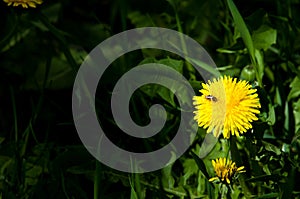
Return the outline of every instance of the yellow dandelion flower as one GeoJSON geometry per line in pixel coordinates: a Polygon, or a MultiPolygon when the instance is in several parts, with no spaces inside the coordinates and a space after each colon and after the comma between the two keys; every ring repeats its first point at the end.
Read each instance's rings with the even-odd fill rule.
{"type": "Polygon", "coordinates": [[[213,131],[216,138],[222,133],[224,138],[228,139],[232,135],[238,136],[243,133],[252,128],[251,122],[259,119],[255,115],[260,113],[259,108],[261,107],[256,89],[253,89],[247,81],[243,80],[236,81],[238,79],[226,76],[214,79],[206,84],[202,83],[203,88],[200,90],[201,96],[193,96],[194,104],[196,109],[194,118],[200,127],[206,128],[208,133],[213,131]]]}
{"type": "Polygon", "coordinates": [[[219,181],[224,184],[229,184],[231,183],[233,178],[239,173],[245,172],[244,167],[245,166],[238,167],[237,168],[236,163],[226,159],[227,158],[219,158],[215,160],[212,160],[212,164],[214,168],[216,175],[217,176],[209,179],[210,182],[215,181],[219,181]]]}
{"type": "Polygon", "coordinates": [[[42,2],[42,0],[2,0],[6,3],[7,3],[8,6],[18,6],[20,5],[24,8],[33,7],[31,8],[36,8],[36,4],[41,4],[42,2]]]}

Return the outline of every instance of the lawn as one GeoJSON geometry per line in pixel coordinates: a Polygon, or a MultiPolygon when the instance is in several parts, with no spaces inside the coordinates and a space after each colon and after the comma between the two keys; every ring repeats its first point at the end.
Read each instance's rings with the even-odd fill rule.
{"type": "Polygon", "coordinates": [[[43,0],[1,0],[0,9],[0,199],[64,198],[71,199],[99,199],[205,198],[209,199],[226,198],[300,198],[300,12],[300,0],[253,1],[231,0],[155,0],[151,1],[123,0],[51,1],[43,0]],[[159,151],[168,146],[166,154],[159,151]]]}

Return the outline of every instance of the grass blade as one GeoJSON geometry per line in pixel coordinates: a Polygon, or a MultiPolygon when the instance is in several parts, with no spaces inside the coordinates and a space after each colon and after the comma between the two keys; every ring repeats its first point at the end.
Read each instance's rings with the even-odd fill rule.
{"type": "Polygon", "coordinates": [[[232,0],[227,0],[228,6],[233,18],[235,25],[240,33],[243,40],[249,52],[251,60],[253,63],[257,63],[255,61],[255,54],[253,42],[251,36],[247,27],[241,15],[232,0]]]}

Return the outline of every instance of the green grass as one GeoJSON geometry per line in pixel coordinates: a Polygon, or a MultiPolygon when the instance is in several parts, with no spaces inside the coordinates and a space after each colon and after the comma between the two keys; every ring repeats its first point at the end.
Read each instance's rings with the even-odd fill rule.
{"type": "MultiPolygon", "coordinates": [[[[147,1],[143,2],[131,0],[101,1],[91,0],[86,2],[62,1],[46,1],[35,9],[23,9],[19,7],[8,7],[2,0],[0,8],[1,17],[0,46],[0,199],[59,198],[101,198],[106,199],[121,198],[222,198],[292,198],[300,198],[300,187],[297,179],[300,177],[300,163],[299,159],[300,143],[300,16],[298,9],[300,2],[296,0],[256,1],[245,2],[240,0],[209,1],[187,0],[147,1]],[[142,174],[133,174],[116,171],[96,161],[85,149],[79,138],[74,125],[72,114],[72,88],[75,76],[80,65],[88,53],[102,41],[122,31],[145,26],[164,27],[184,33],[196,40],[208,51],[218,67],[220,73],[247,80],[257,89],[262,107],[260,112],[258,121],[253,123],[253,129],[241,137],[226,140],[220,137],[211,151],[203,158],[198,158],[206,132],[200,127],[190,147],[182,157],[164,169],[142,174]],[[215,175],[210,160],[220,157],[230,156],[239,165],[244,165],[247,171],[239,176],[231,187],[222,186],[207,180],[215,175]]],[[[173,54],[158,50],[145,49],[129,53],[114,61],[99,83],[96,98],[96,108],[101,125],[110,129],[109,138],[121,147],[128,148],[134,146],[136,151],[149,151],[153,148],[159,148],[170,141],[180,122],[179,112],[180,108],[174,96],[168,89],[155,85],[143,87],[134,94],[130,102],[131,116],[137,124],[145,125],[149,122],[148,111],[152,104],[158,103],[164,106],[168,113],[168,120],[159,135],[142,141],[126,137],[114,122],[110,110],[110,98],[113,87],[122,73],[141,63],[153,62],[166,64],[176,69],[186,77],[197,93],[201,87],[202,79],[188,61],[173,54]]],[[[200,64],[202,60],[191,60],[200,64]]],[[[205,64],[204,70],[211,70],[205,64]]]]}

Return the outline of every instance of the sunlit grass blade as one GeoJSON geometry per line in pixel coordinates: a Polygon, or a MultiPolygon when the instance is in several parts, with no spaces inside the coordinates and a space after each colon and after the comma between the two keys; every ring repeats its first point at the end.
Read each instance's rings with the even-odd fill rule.
{"type": "Polygon", "coordinates": [[[251,35],[241,15],[232,0],[227,0],[227,2],[229,9],[231,13],[237,29],[239,31],[250,56],[251,61],[256,71],[256,78],[258,82],[259,86],[262,86],[262,78],[264,69],[264,65],[263,65],[261,53],[256,49],[255,49],[251,35]]]}
{"type": "Polygon", "coordinates": [[[231,13],[236,26],[239,31],[244,42],[249,52],[251,59],[251,61],[255,63],[255,55],[253,42],[249,31],[241,15],[232,0],[227,0],[228,6],[231,13]]]}

